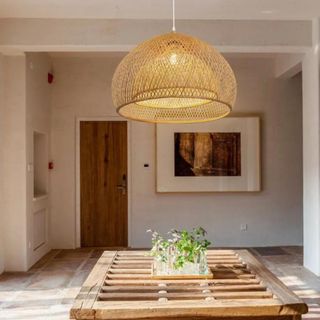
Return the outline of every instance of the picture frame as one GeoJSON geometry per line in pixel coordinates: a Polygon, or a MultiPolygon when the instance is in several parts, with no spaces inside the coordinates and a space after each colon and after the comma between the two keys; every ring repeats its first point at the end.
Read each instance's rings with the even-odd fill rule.
{"type": "Polygon", "coordinates": [[[212,122],[188,124],[157,124],[156,129],[156,192],[167,192],[256,192],[261,190],[260,179],[260,119],[256,117],[228,117],[212,122]]]}

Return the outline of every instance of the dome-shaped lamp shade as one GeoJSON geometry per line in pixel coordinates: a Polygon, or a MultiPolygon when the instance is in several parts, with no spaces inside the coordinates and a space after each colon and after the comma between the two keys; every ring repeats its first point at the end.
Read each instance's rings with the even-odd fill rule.
{"type": "Polygon", "coordinates": [[[236,81],[233,71],[222,55],[211,46],[204,42],[190,36],[175,32],[171,32],[154,38],[140,44],[123,59],[117,68],[112,80],[112,90],[113,100],[119,114],[126,118],[148,122],[167,123],[185,123],[209,121],[221,118],[227,115],[231,110],[236,97],[236,81]]]}

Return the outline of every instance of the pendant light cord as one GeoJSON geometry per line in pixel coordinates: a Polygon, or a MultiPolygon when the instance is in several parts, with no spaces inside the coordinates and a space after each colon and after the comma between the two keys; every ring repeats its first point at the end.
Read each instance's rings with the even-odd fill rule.
{"type": "Polygon", "coordinates": [[[175,20],[175,0],[172,0],[172,31],[174,32],[176,31],[175,20]]]}

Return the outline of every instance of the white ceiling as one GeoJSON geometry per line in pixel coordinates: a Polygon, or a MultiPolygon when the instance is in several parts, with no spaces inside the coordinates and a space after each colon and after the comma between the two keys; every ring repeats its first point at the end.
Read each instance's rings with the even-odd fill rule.
{"type": "MultiPolygon", "coordinates": [[[[104,18],[111,19],[115,18],[130,19],[167,19],[171,17],[171,0],[0,0],[0,18],[6,17],[29,18],[104,18]]],[[[316,17],[320,17],[320,0],[176,0],[176,11],[177,19],[308,19],[316,17]]]]}

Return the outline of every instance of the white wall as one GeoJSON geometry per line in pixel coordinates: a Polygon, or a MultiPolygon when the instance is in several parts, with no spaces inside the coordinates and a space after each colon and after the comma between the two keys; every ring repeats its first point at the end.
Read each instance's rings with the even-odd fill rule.
{"type": "MultiPolygon", "coordinates": [[[[256,246],[279,245],[297,245],[302,243],[302,186],[301,79],[281,80],[273,78],[273,67],[269,59],[233,59],[232,63],[239,83],[239,93],[234,114],[260,115],[262,120],[262,193],[155,194],[155,127],[150,124],[132,122],[131,143],[131,176],[132,180],[131,223],[131,235],[130,244],[134,247],[144,247],[150,244],[149,236],[145,234],[145,230],[151,227],[163,232],[173,227],[191,227],[201,225],[208,230],[210,239],[218,246],[256,246]],[[240,223],[248,223],[248,232],[240,232],[240,223]],[[143,163],[150,163],[150,168],[144,168],[143,163]]],[[[72,248],[75,244],[75,134],[76,117],[117,116],[112,104],[110,88],[112,75],[120,58],[114,56],[110,58],[97,57],[87,58],[54,58],[55,81],[52,94],[52,157],[56,165],[51,177],[52,199],[52,220],[51,228],[54,248],[72,248]]]]}
{"type": "MultiPolygon", "coordinates": [[[[3,88],[4,84],[4,71],[3,56],[4,55],[0,54],[0,114],[3,109],[4,103],[4,92],[3,88]]],[[[3,237],[3,232],[2,230],[3,228],[2,215],[0,210],[0,275],[4,270],[4,258],[3,237]]],[[[0,207],[2,210],[2,205],[4,200],[2,192],[1,192],[0,193],[0,207]]],[[[2,143],[2,135],[0,134],[0,146],[2,143]]],[[[2,127],[0,127],[0,133],[2,133],[3,133],[2,127]]],[[[0,166],[0,175],[2,175],[2,169],[0,166]]],[[[0,149],[0,154],[4,151],[0,149]]],[[[1,122],[0,125],[4,125],[1,122]]],[[[1,191],[3,190],[1,188],[0,191],[1,191]]],[[[1,154],[0,158],[2,158],[1,154]]]]}
{"type": "MultiPolygon", "coordinates": [[[[49,240],[49,197],[35,201],[33,197],[33,131],[47,133],[49,142],[50,126],[50,90],[47,81],[47,74],[50,69],[50,59],[45,53],[14,56],[2,56],[0,62],[0,145],[0,177],[0,223],[1,230],[0,243],[0,274],[3,270],[10,271],[25,271],[50,249],[49,240]],[[36,249],[33,243],[35,237],[43,231],[34,228],[35,224],[39,228],[45,228],[46,241],[44,245],[36,249]],[[37,223],[34,218],[34,213],[45,208],[47,216],[44,225],[37,223]]],[[[49,153],[48,146],[47,157],[49,153]]]]}
{"type": "MultiPolygon", "coordinates": [[[[51,95],[51,86],[48,82],[48,72],[51,71],[51,61],[49,56],[44,53],[28,53],[26,56],[26,100],[27,116],[26,120],[27,130],[26,134],[27,144],[27,162],[31,170],[27,172],[27,223],[28,267],[32,266],[37,260],[50,250],[49,221],[50,223],[50,204],[49,189],[46,195],[42,195],[35,198],[33,193],[34,189],[33,169],[34,161],[33,136],[35,131],[45,135],[47,142],[47,149],[43,155],[46,168],[49,158],[50,125],[51,95]],[[38,238],[44,238],[39,247],[35,242],[38,238]]],[[[49,188],[49,169],[47,170],[47,183],[49,188]]]]}
{"type": "Polygon", "coordinates": [[[305,55],[302,66],[303,82],[303,188],[304,218],[303,222],[304,228],[304,266],[320,276],[320,172],[319,168],[320,158],[319,148],[320,144],[320,138],[319,129],[320,123],[319,115],[320,99],[319,86],[320,82],[319,78],[320,54],[319,50],[320,38],[320,29],[319,20],[314,20],[314,29],[313,39],[314,44],[313,49],[305,55]]]}
{"type": "Polygon", "coordinates": [[[26,103],[25,68],[25,56],[5,56],[3,59],[3,85],[4,99],[1,105],[0,127],[1,147],[0,159],[1,167],[1,174],[0,185],[1,197],[0,210],[2,218],[2,230],[5,270],[18,271],[22,271],[27,269],[26,256],[26,152],[26,103]]]}

